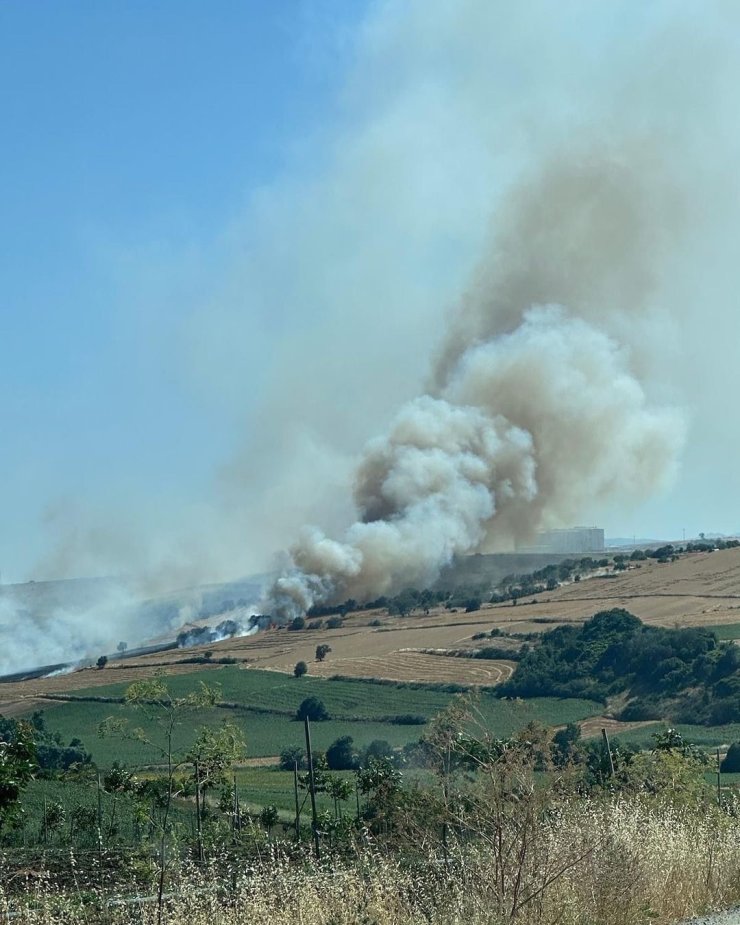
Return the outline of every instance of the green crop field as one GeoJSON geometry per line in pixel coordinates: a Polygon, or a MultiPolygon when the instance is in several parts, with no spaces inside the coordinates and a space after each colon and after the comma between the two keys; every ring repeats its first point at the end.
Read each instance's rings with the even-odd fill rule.
{"type": "MultiPolygon", "coordinates": [[[[370,682],[304,677],[298,678],[275,671],[245,670],[230,666],[167,677],[166,683],[173,696],[184,696],[202,683],[220,686],[220,698],[224,701],[276,712],[294,713],[303,699],[309,696],[319,696],[332,716],[340,719],[384,717],[397,714],[412,713],[432,717],[449,703],[452,694],[420,685],[386,684],[374,684],[370,682]]],[[[128,685],[115,684],[76,692],[80,696],[122,697],[128,685]]]]}
{"type": "MultiPolygon", "coordinates": [[[[175,730],[174,750],[181,753],[191,744],[198,726],[230,721],[239,725],[245,734],[249,757],[276,756],[286,746],[303,744],[303,727],[290,716],[306,695],[318,695],[331,714],[331,720],[313,724],[314,747],[324,751],[338,736],[351,735],[358,749],[379,738],[397,747],[419,739],[426,727],[418,725],[398,725],[387,720],[395,715],[412,713],[429,719],[452,702],[456,694],[418,685],[389,685],[330,679],[297,679],[274,672],[241,670],[230,667],[166,679],[174,696],[182,696],[195,688],[200,681],[221,683],[222,700],[242,705],[235,709],[223,708],[186,714],[175,730]],[[276,709],[277,713],[251,711],[250,706],[263,710],[276,709]]],[[[161,761],[158,751],[138,741],[98,737],[98,724],[108,716],[129,721],[130,727],[141,727],[149,738],[159,742],[162,732],[137,709],[124,704],[77,701],[57,705],[46,713],[47,727],[66,741],[79,736],[100,766],[106,767],[117,761],[132,767],[161,761]]],[[[473,727],[505,738],[532,721],[554,726],[577,721],[598,713],[601,706],[586,700],[542,698],[527,700],[501,700],[485,690],[472,700],[473,727]]],[[[120,697],[126,692],[123,684],[91,691],[94,696],[120,697]]]]}
{"type": "Polygon", "coordinates": [[[733,623],[731,624],[723,624],[702,626],[702,629],[708,630],[714,632],[718,639],[723,640],[733,640],[740,639],[740,623],[733,623]]]}
{"type": "Polygon", "coordinates": [[[654,733],[663,732],[670,728],[674,728],[689,742],[707,748],[714,748],[740,741],[740,724],[731,724],[719,726],[711,726],[680,724],[669,725],[663,722],[655,722],[640,728],[622,733],[616,733],[611,736],[612,740],[618,740],[644,748],[650,747],[654,741],[652,737],[654,733]]]}

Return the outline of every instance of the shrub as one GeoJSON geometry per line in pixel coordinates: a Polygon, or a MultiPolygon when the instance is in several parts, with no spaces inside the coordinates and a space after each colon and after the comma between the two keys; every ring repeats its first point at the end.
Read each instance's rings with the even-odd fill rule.
{"type": "Polygon", "coordinates": [[[401,714],[392,716],[388,720],[388,722],[395,725],[424,725],[428,722],[425,716],[414,714],[401,714]]]}
{"type": "Polygon", "coordinates": [[[306,626],[306,620],[302,617],[299,616],[294,618],[288,626],[288,629],[292,631],[298,631],[303,630],[306,626]]]}
{"type": "Polygon", "coordinates": [[[298,678],[308,673],[308,667],[305,661],[300,661],[296,663],[293,672],[295,677],[298,678]]]}
{"type": "Polygon", "coordinates": [[[342,617],[338,616],[333,616],[328,619],[325,626],[329,629],[335,629],[343,627],[343,621],[342,617]]]}

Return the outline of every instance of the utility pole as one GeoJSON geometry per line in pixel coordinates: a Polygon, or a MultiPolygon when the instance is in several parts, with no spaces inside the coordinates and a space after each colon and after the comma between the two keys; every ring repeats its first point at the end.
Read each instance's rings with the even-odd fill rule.
{"type": "Polygon", "coordinates": [[[608,760],[610,775],[613,778],[615,774],[615,770],[607,730],[604,728],[602,728],[602,735],[603,739],[606,749],[608,760]]]}
{"type": "Polygon", "coordinates": [[[315,784],[310,732],[310,722],[307,715],[304,719],[307,756],[309,772],[309,789],[311,801],[312,813],[312,825],[315,855],[317,860],[320,860],[320,848],[315,795],[315,784]]]}
{"type": "Polygon", "coordinates": [[[295,809],[295,834],[296,842],[300,842],[300,811],[299,804],[298,781],[298,761],[294,760],[294,787],[295,809]]]}

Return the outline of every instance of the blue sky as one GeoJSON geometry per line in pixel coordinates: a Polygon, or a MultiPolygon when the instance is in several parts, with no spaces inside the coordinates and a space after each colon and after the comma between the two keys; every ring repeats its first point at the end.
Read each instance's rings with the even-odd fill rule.
{"type": "MultiPolygon", "coordinates": [[[[252,189],[279,177],[304,143],[331,114],[345,61],[347,36],[363,12],[363,2],[306,3],[301,0],[197,2],[28,2],[11,0],[0,5],[0,280],[0,419],[2,423],[0,569],[9,579],[26,575],[46,541],[41,521],[48,506],[70,498],[109,502],[146,484],[174,496],[205,490],[207,472],[231,448],[234,421],[219,417],[214,405],[200,406],[151,336],[153,326],[162,337],[178,322],[177,306],[149,306],[150,319],[131,308],[131,292],[145,268],[125,256],[129,248],[173,260],[172,271],[182,276],[184,254],[208,245],[239,212],[252,189]],[[184,442],[189,448],[186,463],[180,454],[184,442]]],[[[178,285],[166,285],[172,303],[178,285]]]]}
{"type": "Polygon", "coordinates": [[[161,569],[173,585],[258,571],[306,520],[331,531],[348,523],[352,461],[367,439],[383,430],[401,403],[423,391],[447,314],[465,288],[507,190],[547,150],[584,131],[608,139],[627,123],[667,139],[702,202],[689,259],[660,294],[670,315],[672,298],[702,307],[683,314],[661,363],[675,370],[656,388],[658,400],[687,405],[691,430],[682,468],[673,490],[639,508],[585,512],[614,535],[686,535],[740,527],[731,501],[740,489],[735,457],[740,438],[721,410],[737,379],[734,345],[739,341],[734,242],[740,227],[735,167],[740,149],[734,126],[737,49],[732,49],[731,5],[533,0],[525,4],[479,0],[218,0],[64,0],[3,0],[0,9],[0,567],[3,580],[161,569]]]}

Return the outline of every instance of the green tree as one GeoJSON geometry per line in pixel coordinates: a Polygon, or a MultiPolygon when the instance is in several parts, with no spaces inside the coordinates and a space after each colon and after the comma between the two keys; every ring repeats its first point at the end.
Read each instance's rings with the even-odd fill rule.
{"type": "Polygon", "coordinates": [[[279,765],[282,770],[293,771],[297,764],[298,771],[306,770],[306,756],[304,750],[297,746],[288,746],[281,751],[279,765]]]}
{"type": "Polygon", "coordinates": [[[152,818],[152,824],[159,829],[159,873],[157,897],[157,920],[161,923],[163,897],[167,866],[167,843],[170,832],[170,818],[174,798],[182,793],[182,785],[177,778],[177,774],[188,760],[187,753],[178,752],[175,747],[175,736],[178,729],[192,718],[193,713],[216,706],[220,690],[201,682],[196,689],[181,697],[174,697],[163,678],[158,677],[134,682],[125,692],[125,702],[148,720],[149,727],[157,734],[149,734],[141,727],[131,728],[129,721],[109,717],[99,725],[100,736],[113,735],[145,744],[157,754],[164,765],[165,777],[160,786],[158,781],[151,782],[160,792],[161,813],[158,819],[152,818]]]}
{"type": "Polygon", "coordinates": [[[316,661],[322,662],[328,653],[329,654],[332,650],[330,645],[325,644],[321,644],[316,647],[315,656],[316,661]]]}
{"type": "Polygon", "coordinates": [[[306,661],[298,661],[294,667],[293,672],[295,677],[299,678],[305,675],[308,671],[308,667],[306,661]]]}
{"type": "Polygon", "coordinates": [[[720,766],[720,770],[724,773],[740,772],[740,743],[732,743],[729,747],[727,752],[720,766]]]}
{"type": "Polygon", "coordinates": [[[279,823],[279,813],[277,807],[274,805],[268,805],[262,808],[260,815],[260,822],[269,835],[273,827],[279,823]]]}
{"type": "Polygon", "coordinates": [[[353,770],[357,765],[357,757],[353,749],[353,740],[352,736],[347,735],[338,738],[327,748],[326,755],[327,766],[331,770],[353,770]]]}
{"type": "Polygon", "coordinates": [[[315,696],[311,696],[304,699],[299,706],[296,712],[296,718],[301,721],[307,718],[312,721],[325,721],[331,718],[325,706],[321,700],[315,696]]]}
{"type": "Polygon", "coordinates": [[[106,655],[101,655],[97,660],[96,664],[98,669],[101,670],[107,665],[108,659],[106,655]]]}
{"type": "Polygon", "coordinates": [[[352,781],[335,775],[327,775],[324,786],[326,792],[333,801],[335,820],[342,818],[341,804],[350,798],[354,791],[354,786],[352,781]]]}
{"type": "Polygon", "coordinates": [[[20,811],[20,799],[24,789],[33,778],[37,768],[36,751],[33,729],[28,722],[16,722],[11,736],[4,733],[0,741],[0,834],[5,826],[17,817],[20,811]]]}

